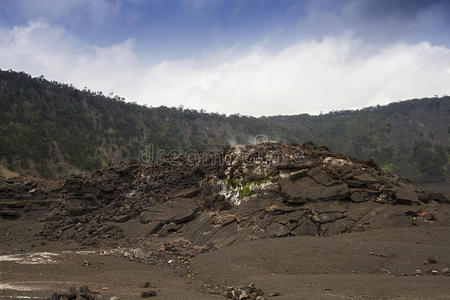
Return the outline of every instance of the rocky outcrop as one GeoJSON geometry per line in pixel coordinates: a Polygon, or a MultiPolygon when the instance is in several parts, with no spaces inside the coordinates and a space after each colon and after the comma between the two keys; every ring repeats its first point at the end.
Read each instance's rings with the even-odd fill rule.
{"type": "Polygon", "coordinates": [[[36,218],[42,216],[42,212],[57,206],[60,201],[59,197],[54,192],[60,189],[62,182],[61,180],[47,180],[30,177],[19,177],[11,179],[0,181],[0,218],[3,220],[11,220],[18,219],[22,217],[34,217],[36,218]]]}
{"type": "Polygon", "coordinates": [[[265,143],[224,148],[223,151],[186,157],[182,156],[168,158],[152,164],[142,164],[114,165],[98,171],[89,176],[73,176],[64,181],[53,181],[24,177],[0,183],[1,219],[38,218],[45,226],[39,236],[50,239],[67,239],[90,245],[116,241],[123,238],[133,239],[177,233],[197,244],[209,244],[226,245],[254,239],[304,235],[328,235],[393,226],[419,226],[450,225],[449,199],[444,195],[423,191],[407,180],[381,170],[372,161],[366,162],[352,157],[331,152],[325,147],[317,147],[310,142],[303,145],[290,144],[265,143]]]}

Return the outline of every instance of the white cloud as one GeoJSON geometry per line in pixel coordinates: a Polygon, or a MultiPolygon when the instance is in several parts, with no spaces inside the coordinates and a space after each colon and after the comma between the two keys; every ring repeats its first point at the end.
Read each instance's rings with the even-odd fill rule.
{"type": "Polygon", "coordinates": [[[434,46],[426,42],[412,45],[399,43],[390,45],[371,52],[366,51],[368,47],[350,35],[333,38],[302,41],[275,53],[266,51],[264,47],[257,45],[243,54],[237,54],[233,49],[207,53],[201,58],[176,61],[164,61],[157,64],[147,64],[135,53],[132,40],[102,48],[81,41],[61,27],[52,26],[42,21],[34,21],[25,26],[17,26],[11,29],[0,29],[0,68],[22,70],[35,76],[43,74],[46,78],[71,83],[81,88],[86,87],[108,93],[113,92],[142,104],[176,106],[182,106],[215,112],[236,113],[251,115],[297,114],[307,112],[314,113],[339,109],[357,108],[371,105],[384,104],[395,100],[429,96],[437,94],[450,94],[450,49],[434,46]]]}
{"type": "Polygon", "coordinates": [[[43,21],[31,21],[25,26],[16,26],[10,30],[0,29],[0,68],[17,70],[26,72],[35,76],[42,75],[49,79],[70,83],[81,88],[86,87],[99,91],[114,90],[130,76],[135,76],[135,73],[131,74],[131,70],[138,70],[137,58],[133,52],[133,40],[128,40],[120,44],[103,48],[87,44],[72,35],[61,26],[51,26],[43,21]]]}

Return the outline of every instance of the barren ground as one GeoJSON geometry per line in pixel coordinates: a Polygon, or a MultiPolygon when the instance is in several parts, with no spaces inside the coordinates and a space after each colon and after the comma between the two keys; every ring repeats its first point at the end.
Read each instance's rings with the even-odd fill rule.
{"type": "Polygon", "coordinates": [[[88,285],[91,289],[100,292],[104,300],[116,295],[121,299],[139,299],[143,288],[139,286],[146,282],[158,293],[154,299],[225,299],[221,296],[210,294],[218,286],[238,286],[253,283],[264,291],[266,296],[279,293],[276,299],[450,299],[450,275],[431,275],[430,270],[440,271],[450,265],[450,230],[448,226],[388,228],[357,233],[351,233],[330,237],[320,237],[306,236],[265,239],[244,243],[197,255],[192,262],[192,271],[190,277],[168,265],[148,265],[130,261],[124,258],[110,255],[100,255],[98,249],[82,247],[76,243],[64,245],[56,242],[47,242],[41,245],[41,241],[26,235],[22,230],[28,227],[1,221],[1,233],[8,233],[9,238],[1,242],[1,297],[5,299],[30,297],[38,299],[49,297],[56,290],[65,290],[71,286],[88,285]],[[40,253],[55,252],[57,256],[48,255],[52,261],[39,261],[29,253],[40,253]],[[432,265],[423,263],[431,256],[438,262],[432,265]],[[25,261],[34,258],[34,263],[25,261]],[[18,253],[22,256],[10,256],[18,253]],[[11,258],[19,259],[11,262],[11,258]]]}

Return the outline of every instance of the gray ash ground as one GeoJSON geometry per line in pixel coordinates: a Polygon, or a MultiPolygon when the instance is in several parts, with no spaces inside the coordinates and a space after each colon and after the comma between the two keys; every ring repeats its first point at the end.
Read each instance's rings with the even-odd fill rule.
{"type": "MultiPolygon", "coordinates": [[[[92,250],[99,257],[115,257],[129,268],[138,264],[157,271],[163,284],[177,286],[168,291],[182,290],[203,297],[227,296],[238,299],[261,299],[281,294],[280,298],[304,296],[333,297],[331,291],[297,290],[304,285],[285,286],[277,274],[287,282],[295,276],[312,276],[321,283],[327,273],[333,283],[355,274],[365,275],[430,277],[425,284],[437,283],[430,297],[443,295],[449,290],[441,284],[448,285],[450,208],[449,196],[418,189],[412,182],[381,170],[371,161],[362,161],[352,157],[331,152],[325,147],[316,147],[311,142],[303,145],[264,143],[224,148],[221,152],[167,158],[156,163],[113,165],[86,176],[73,176],[65,180],[56,180],[22,177],[0,182],[2,249],[4,254],[41,251],[92,250]],[[437,266],[421,265],[427,258],[439,256],[437,266]],[[362,254],[346,244],[343,240],[364,249],[362,254]],[[270,283],[278,282],[280,289],[270,283]],[[401,231],[406,237],[397,237],[401,231]],[[337,261],[328,261],[333,256],[337,261]]],[[[405,290],[386,280],[393,288],[373,292],[379,296],[411,295],[412,290],[405,290]]],[[[350,284],[347,289],[341,289],[337,296],[368,296],[350,284]]],[[[2,281],[11,281],[15,276],[2,271],[2,281]]],[[[125,299],[141,296],[128,287],[131,296],[125,299]]],[[[88,262],[84,272],[92,268],[88,262]]],[[[122,275],[116,273],[115,280],[122,275]]]]}

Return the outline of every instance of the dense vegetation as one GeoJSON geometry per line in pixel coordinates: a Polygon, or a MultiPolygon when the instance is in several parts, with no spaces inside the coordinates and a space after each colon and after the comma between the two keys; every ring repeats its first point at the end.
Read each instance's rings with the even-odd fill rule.
{"type": "Polygon", "coordinates": [[[230,143],[248,143],[255,135],[263,134],[271,140],[300,143],[309,140],[322,145],[327,145],[331,150],[351,154],[363,159],[373,158],[382,168],[419,181],[430,180],[445,181],[449,176],[450,97],[417,99],[354,111],[342,111],[316,116],[305,115],[264,117],[258,118],[235,115],[228,116],[180,108],[170,108],[164,107],[152,108],[124,102],[123,98],[116,97],[112,98],[86,90],[81,91],[70,86],[11,71],[0,71],[0,164],[12,171],[47,176],[60,176],[75,172],[90,171],[110,162],[138,159],[140,154],[152,145],[154,152],[161,150],[216,150],[230,143]]]}

